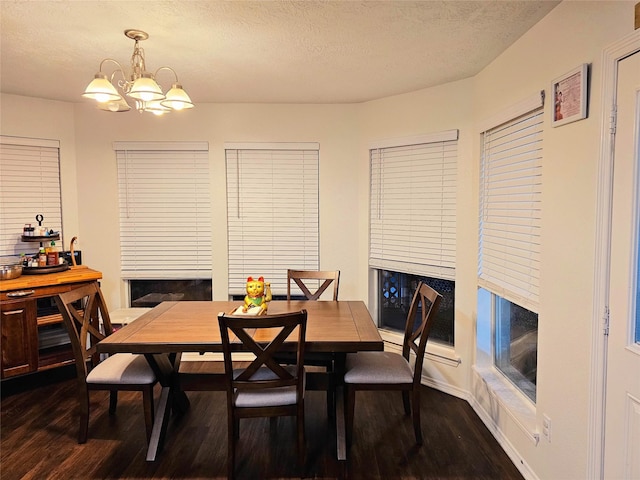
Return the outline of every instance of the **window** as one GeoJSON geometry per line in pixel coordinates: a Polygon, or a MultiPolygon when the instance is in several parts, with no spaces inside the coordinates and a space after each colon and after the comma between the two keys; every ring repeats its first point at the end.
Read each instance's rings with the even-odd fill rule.
{"type": "Polygon", "coordinates": [[[381,319],[380,327],[394,331],[404,332],[407,317],[412,300],[419,282],[422,281],[439,292],[442,296],[441,303],[429,336],[429,341],[436,341],[450,346],[454,346],[454,314],[455,282],[448,280],[438,279],[382,270],[379,270],[380,295],[378,295],[378,310],[381,319]]]}
{"type": "Polygon", "coordinates": [[[262,276],[271,283],[273,297],[286,294],[287,268],[319,270],[319,220],[318,191],[319,147],[318,143],[304,143],[264,144],[226,144],[228,235],[229,275],[229,294],[245,296],[247,276],[262,276]]]}
{"type": "Polygon", "coordinates": [[[438,333],[431,337],[453,346],[453,296],[455,280],[456,240],[456,183],[458,130],[454,130],[424,136],[380,142],[370,149],[371,174],[370,199],[370,241],[369,266],[378,270],[380,276],[378,298],[380,304],[378,326],[404,331],[406,316],[404,306],[409,304],[419,279],[424,279],[438,291],[445,290],[450,297],[451,312],[436,322],[438,333]]]}
{"type": "Polygon", "coordinates": [[[540,96],[536,95],[522,105],[520,113],[483,132],[480,186],[479,285],[481,289],[478,298],[478,349],[493,350],[492,364],[534,403],[536,397],[537,341],[540,250],[541,195],[542,181],[542,135],[543,113],[540,96]],[[487,332],[494,332],[490,346],[486,344],[487,332]]]}
{"type": "MultiPolygon", "coordinates": [[[[0,136],[0,219],[0,255],[34,254],[37,250],[38,243],[25,243],[20,241],[25,224],[39,225],[35,218],[38,214],[43,215],[43,225],[55,231],[62,232],[62,220],[59,155],[59,141],[4,136],[0,136]]],[[[65,245],[61,236],[60,245],[65,245]]]]}
{"type": "Polygon", "coordinates": [[[208,146],[206,142],[115,142],[114,147],[117,159],[120,214],[121,275],[126,279],[211,279],[211,215],[208,146]]]}

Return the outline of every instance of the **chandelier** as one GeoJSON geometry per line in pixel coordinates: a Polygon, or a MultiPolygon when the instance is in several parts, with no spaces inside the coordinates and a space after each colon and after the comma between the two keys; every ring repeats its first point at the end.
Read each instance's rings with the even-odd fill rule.
{"type": "Polygon", "coordinates": [[[101,61],[99,71],[81,96],[96,100],[100,109],[112,112],[120,112],[129,111],[132,107],[141,112],[149,112],[160,115],[177,110],[193,108],[194,104],[180,84],[176,73],[172,68],[164,66],[159,68],[153,74],[147,71],[145,63],[144,51],[138,42],[148,39],[149,35],[145,32],[133,29],[124,30],[124,35],[135,41],[129,73],[115,60],[108,58],[101,61]],[[176,79],[165,95],[155,79],[160,72],[165,70],[171,71],[176,79]],[[114,63],[117,67],[108,78],[103,69],[104,65],[109,62],[114,63]]]}

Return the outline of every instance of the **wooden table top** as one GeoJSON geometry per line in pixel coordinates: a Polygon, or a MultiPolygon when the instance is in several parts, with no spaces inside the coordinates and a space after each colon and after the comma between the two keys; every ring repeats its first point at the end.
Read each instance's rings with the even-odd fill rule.
{"type": "MultiPolygon", "coordinates": [[[[116,353],[120,352],[143,353],[205,352],[221,351],[221,340],[217,317],[220,312],[230,312],[241,304],[240,302],[210,301],[184,301],[180,302],[164,302],[134,321],[98,343],[98,351],[106,353],[116,353]]],[[[328,352],[353,352],[365,350],[383,350],[383,342],[366,306],[363,301],[271,301],[269,305],[268,314],[283,313],[306,309],[308,313],[305,351],[328,352]]]]}

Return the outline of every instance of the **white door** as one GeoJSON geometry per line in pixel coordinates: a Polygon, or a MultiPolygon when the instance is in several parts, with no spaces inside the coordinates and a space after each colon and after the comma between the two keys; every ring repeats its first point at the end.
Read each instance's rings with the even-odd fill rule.
{"type": "Polygon", "coordinates": [[[618,114],[615,144],[611,241],[610,290],[609,306],[610,312],[609,334],[606,361],[606,379],[604,458],[604,478],[608,480],[619,479],[640,480],[640,299],[638,293],[640,251],[640,203],[639,198],[640,180],[640,153],[639,140],[640,118],[640,52],[618,62],[617,104],[618,114]]]}

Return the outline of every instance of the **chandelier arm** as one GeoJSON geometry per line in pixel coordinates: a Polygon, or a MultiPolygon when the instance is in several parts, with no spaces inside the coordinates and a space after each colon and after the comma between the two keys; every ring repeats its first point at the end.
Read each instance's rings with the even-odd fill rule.
{"type": "Polygon", "coordinates": [[[117,85],[121,88],[126,92],[127,91],[126,87],[131,82],[128,82],[125,70],[119,62],[110,58],[106,58],[101,61],[99,69],[100,73],[104,73],[103,68],[105,62],[110,62],[114,63],[117,67],[111,74],[109,78],[113,85],[115,75],[119,72],[123,80],[117,80],[117,85]]]}
{"type": "Polygon", "coordinates": [[[162,70],[167,70],[171,71],[174,75],[175,79],[175,83],[179,83],[178,77],[176,71],[170,67],[166,66],[161,66],[163,67],[159,67],[155,72],[153,76],[155,78],[157,78],[158,73],[162,70]]]}

